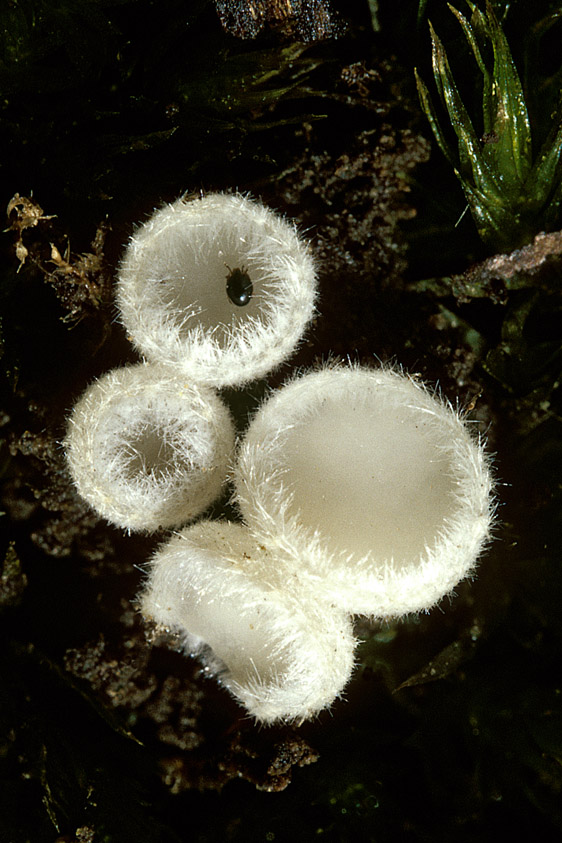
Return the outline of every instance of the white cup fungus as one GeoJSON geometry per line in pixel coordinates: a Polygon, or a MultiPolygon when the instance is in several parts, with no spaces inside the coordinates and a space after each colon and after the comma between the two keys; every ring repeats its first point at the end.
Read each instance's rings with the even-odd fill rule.
{"type": "Polygon", "coordinates": [[[234,458],[234,432],[230,415],[213,388],[240,386],[273,370],[291,355],[313,314],[316,291],[315,267],[308,247],[292,225],[258,202],[235,193],[183,198],[160,209],[132,236],[120,266],[116,297],[122,322],[145,362],[111,371],[90,386],[72,411],[65,445],[69,469],[80,494],[108,521],[131,532],[180,527],[199,517],[219,495],[230,471],[243,523],[204,521],[183,528],[155,552],[140,600],[144,616],[179,634],[186,651],[198,656],[254,718],[261,722],[298,721],[315,715],[341,696],[352,672],[354,656],[353,615],[388,618],[429,609],[473,572],[493,521],[492,484],[486,453],[456,410],[413,378],[391,369],[331,365],[293,380],[270,396],[254,416],[234,458]]]}
{"type": "Polygon", "coordinates": [[[428,390],[420,382],[391,369],[373,369],[340,366],[326,368],[296,379],[272,395],[252,420],[241,447],[236,470],[237,497],[244,519],[264,541],[279,542],[279,536],[302,567],[321,577],[328,591],[335,589],[338,603],[351,612],[379,616],[396,616],[430,607],[472,571],[479,553],[488,536],[491,519],[491,478],[483,449],[452,406],[428,390]]]}
{"type": "Polygon", "coordinates": [[[315,268],[310,251],[294,226],[259,202],[238,194],[212,193],[196,198],[182,198],[158,210],[132,236],[120,266],[117,290],[117,301],[123,324],[138,351],[147,359],[168,365],[183,377],[216,387],[239,385],[261,377],[279,365],[292,353],[313,313],[316,290],[315,268]]]}
{"type": "Polygon", "coordinates": [[[227,408],[212,389],[176,378],[167,369],[143,363],[112,370],[93,383],[74,406],[64,442],[69,470],[79,493],[99,514],[118,527],[131,531],[151,532],[160,529],[180,526],[200,515],[220,494],[234,449],[234,428],[227,408]]]}
{"type": "Polygon", "coordinates": [[[336,692],[345,686],[353,668],[354,641],[350,619],[346,614],[322,603],[294,577],[288,577],[277,556],[261,547],[244,525],[218,521],[203,521],[182,530],[161,547],[152,560],[150,579],[140,601],[144,617],[179,634],[186,652],[199,657],[256,720],[267,723],[286,718],[301,720],[311,716],[332,703],[336,692]]]}

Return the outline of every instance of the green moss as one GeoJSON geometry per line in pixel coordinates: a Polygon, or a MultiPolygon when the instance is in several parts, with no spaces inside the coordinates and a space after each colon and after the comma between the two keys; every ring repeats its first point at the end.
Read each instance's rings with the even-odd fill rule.
{"type": "MultiPolygon", "coordinates": [[[[449,144],[428,90],[416,70],[416,79],[420,100],[438,144],[460,181],[480,237],[495,251],[512,249],[525,243],[539,230],[552,228],[558,219],[562,197],[562,110],[559,106],[552,112],[550,130],[541,147],[533,152],[532,129],[524,90],[507,41],[492,5],[488,0],[484,12],[474,3],[467,2],[471,14],[470,19],[453,7],[449,7],[460,23],[481,77],[481,111],[476,122],[472,120],[460,94],[450,67],[446,49],[431,25],[433,74],[438,93],[457,138],[456,153],[449,144]]],[[[543,30],[555,22],[555,15],[541,21],[543,30]]]]}

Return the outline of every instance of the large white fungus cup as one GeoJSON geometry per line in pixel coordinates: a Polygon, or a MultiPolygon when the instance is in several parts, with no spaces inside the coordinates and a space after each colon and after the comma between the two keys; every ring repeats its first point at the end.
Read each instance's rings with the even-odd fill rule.
{"type": "Polygon", "coordinates": [[[196,198],[181,198],[157,211],[131,238],[119,269],[117,300],[123,324],[138,351],[147,359],[171,366],[184,377],[216,387],[241,384],[263,376],[280,364],[292,353],[313,313],[316,290],[315,268],[310,251],[294,226],[259,202],[237,194],[216,193],[196,198]]]}
{"type": "Polygon", "coordinates": [[[89,387],[73,408],[64,445],[70,472],[79,493],[100,515],[115,525],[126,530],[148,532],[182,525],[200,515],[220,494],[232,456],[234,444],[234,429],[228,410],[213,390],[182,380],[161,367],[143,363],[109,371],[89,387]]]}
{"type": "Polygon", "coordinates": [[[290,569],[307,571],[319,594],[347,612],[378,617],[397,616],[431,607],[474,569],[476,560],[489,534],[492,516],[490,472],[482,447],[453,408],[414,379],[393,370],[346,367],[329,367],[298,378],[275,393],[260,409],[248,429],[240,451],[235,477],[238,502],[246,523],[265,546],[278,548],[290,569]]]}
{"type": "Polygon", "coordinates": [[[217,521],[203,521],[186,528],[161,547],[152,559],[149,580],[141,600],[143,616],[172,631],[179,633],[186,651],[200,658],[255,719],[267,723],[281,719],[302,720],[329,706],[348,681],[353,665],[354,640],[349,617],[332,606],[323,604],[295,578],[288,579],[276,556],[262,549],[244,525],[217,521]]]}

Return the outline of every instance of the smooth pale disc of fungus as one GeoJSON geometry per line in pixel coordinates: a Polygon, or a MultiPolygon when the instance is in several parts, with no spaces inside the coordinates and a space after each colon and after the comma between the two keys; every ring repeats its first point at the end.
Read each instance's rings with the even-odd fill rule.
{"type": "Polygon", "coordinates": [[[302,720],[316,713],[331,703],[347,682],[352,671],[354,641],[349,617],[329,604],[324,604],[299,582],[298,575],[289,577],[274,555],[261,548],[244,525],[211,521],[196,524],[175,535],[157,551],[152,561],[149,579],[141,601],[142,613],[148,618],[169,629],[180,633],[187,651],[200,657],[234,696],[261,722],[272,722],[279,719],[302,720]]]}
{"type": "Polygon", "coordinates": [[[281,546],[299,568],[318,580],[318,595],[326,595],[348,612],[383,617],[429,608],[473,570],[478,555],[489,534],[491,519],[491,481],[484,452],[452,407],[406,375],[391,370],[329,367],[290,382],[265,403],[252,422],[241,448],[236,475],[237,497],[246,522],[266,546],[281,546]]]}
{"type": "Polygon", "coordinates": [[[115,525],[128,530],[148,532],[184,524],[201,514],[220,493],[232,455],[234,443],[234,429],[228,410],[213,390],[176,378],[165,368],[142,363],[110,371],[90,386],[73,408],[65,441],[67,460],[71,475],[80,494],[99,514],[115,525]]]}
{"type": "Polygon", "coordinates": [[[240,195],[218,193],[196,198],[181,198],[157,211],[131,238],[120,266],[117,295],[122,321],[135,346],[146,359],[171,366],[183,376],[216,387],[240,384],[261,377],[284,361],[293,351],[313,313],[316,285],[314,264],[308,247],[291,224],[260,203],[240,195]]]}

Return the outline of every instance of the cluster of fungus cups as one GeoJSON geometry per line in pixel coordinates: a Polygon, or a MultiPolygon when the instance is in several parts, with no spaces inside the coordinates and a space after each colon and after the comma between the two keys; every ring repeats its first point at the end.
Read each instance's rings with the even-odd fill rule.
{"type": "MultiPolygon", "coordinates": [[[[125,324],[137,348],[149,360],[136,368],[154,373],[152,382],[174,383],[177,391],[161,415],[174,421],[175,438],[162,434],[166,424],[126,424],[127,414],[137,399],[122,385],[113,405],[105,398],[103,377],[75,407],[68,437],[69,464],[80,492],[104,517],[132,530],[138,526],[110,512],[99,489],[99,473],[110,476],[113,465],[126,464],[126,475],[142,474],[141,488],[158,483],[159,526],[178,526],[199,516],[219,491],[230,465],[241,521],[199,520],[174,533],[154,554],[140,599],[143,616],[180,635],[186,652],[197,655],[253,717],[262,722],[299,721],[317,714],[342,694],[354,667],[353,617],[390,618],[430,608],[472,572],[490,531],[492,485],[486,454],[457,411],[418,381],[394,369],[330,365],[297,377],[270,395],[252,419],[235,452],[229,415],[211,387],[243,383],[265,373],[289,356],[314,310],[315,276],[311,255],[292,227],[259,204],[239,196],[219,195],[174,204],[160,211],[133,237],[121,266],[118,299],[125,324]],[[100,407],[88,456],[78,470],[77,433],[100,407]],[[98,488],[93,496],[82,479],[87,461],[106,460],[103,472],[94,466],[98,488]],[[175,447],[188,427],[191,431],[193,467],[183,447],[175,447]],[[177,407],[188,395],[190,422],[181,423],[177,407]],[[176,479],[169,505],[163,487],[167,475],[176,479]],[[122,431],[123,445],[108,432],[112,426],[122,431]],[[206,474],[215,475],[206,487],[197,481],[206,474]],[[176,499],[187,502],[181,518],[176,499]],[[155,467],[164,452],[166,468],[155,467]],[[152,456],[138,456],[144,447],[152,456]]],[[[123,501],[122,488],[113,487],[113,500],[123,501]]]]}
{"type": "Polygon", "coordinates": [[[241,525],[205,520],[181,531],[156,553],[142,603],[144,614],[181,633],[187,650],[202,657],[252,715],[262,722],[307,719],[332,703],[342,692],[352,673],[354,658],[353,615],[387,619],[430,608],[472,571],[489,533],[491,480],[484,452],[453,408],[418,382],[395,370],[331,366],[299,377],[273,394],[258,411],[240,445],[235,471],[235,497],[244,520],[241,525]]]}

